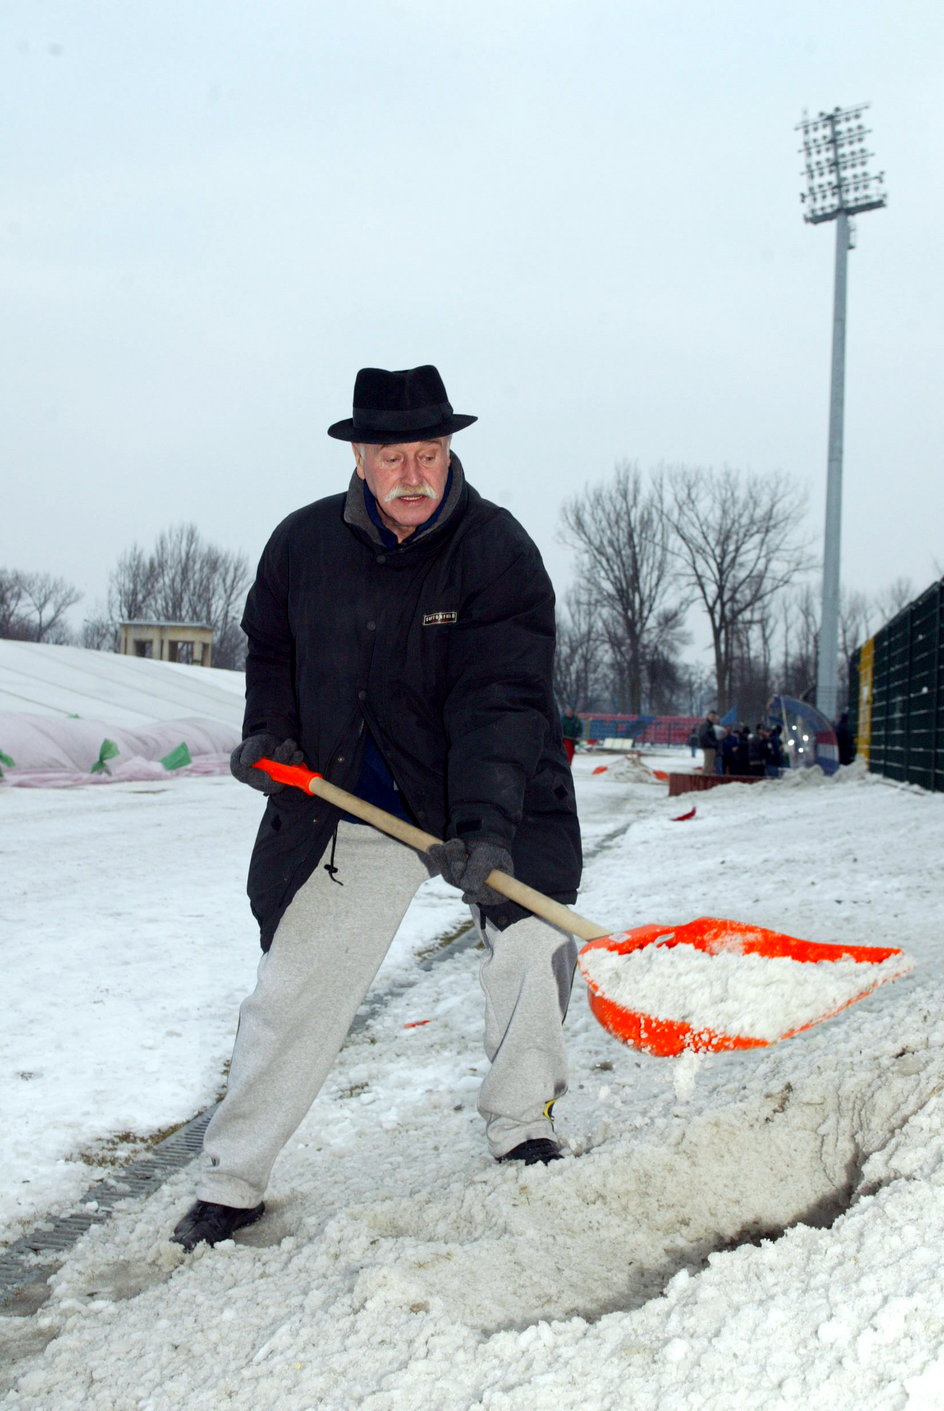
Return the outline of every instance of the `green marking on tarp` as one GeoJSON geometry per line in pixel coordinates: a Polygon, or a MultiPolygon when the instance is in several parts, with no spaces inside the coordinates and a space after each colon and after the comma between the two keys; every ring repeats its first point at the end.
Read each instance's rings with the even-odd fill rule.
{"type": "Polygon", "coordinates": [[[169,771],[183,767],[192,763],[192,758],[186,743],[182,742],[159,762],[169,771]]]}
{"type": "Polygon", "coordinates": [[[108,772],[107,767],[107,761],[118,756],[120,752],[119,748],[115,742],[106,738],[102,743],[97,761],[91,767],[90,773],[94,773],[108,772]]]}
{"type": "MultiPolygon", "coordinates": [[[[0,765],[10,768],[14,767],[15,763],[14,759],[0,749],[0,765]]],[[[3,778],[3,769],[0,767],[0,778],[3,778]]]]}

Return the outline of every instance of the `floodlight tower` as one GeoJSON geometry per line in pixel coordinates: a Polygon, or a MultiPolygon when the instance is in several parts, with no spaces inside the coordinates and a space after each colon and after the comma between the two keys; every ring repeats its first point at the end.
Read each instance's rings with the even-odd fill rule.
{"type": "Polygon", "coordinates": [[[868,131],[861,120],[868,103],[844,110],[837,108],[814,119],[804,118],[797,130],[802,130],[807,190],[802,196],[805,221],[814,224],[836,220],[836,243],[826,506],[821,617],[818,650],[816,706],[830,721],[835,718],[837,707],[837,687],[844,392],[847,256],[854,232],[850,216],[885,206],[884,172],[872,177],[865,169],[870,155],[863,144],[868,131]]]}

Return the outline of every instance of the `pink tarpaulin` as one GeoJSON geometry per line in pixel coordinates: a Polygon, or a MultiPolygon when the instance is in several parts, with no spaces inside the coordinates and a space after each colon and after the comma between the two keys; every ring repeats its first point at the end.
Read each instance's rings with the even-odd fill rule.
{"type": "Polygon", "coordinates": [[[229,774],[229,753],[202,756],[188,765],[169,770],[159,762],[133,756],[121,762],[110,761],[107,770],[95,774],[61,770],[22,770],[14,768],[5,771],[2,783],[15,787],[42,788],[63,788],[94,784],[166,780],[170,777],[220,775],[229,774]]]}
{"type": "Polygon", "coordinates": [[[131,728],[113,725],[106,719],[88,719],[0,711],[0,752],[3,756],[4,784],[22,787],[67,787],[97,783],[166,779],[171,775],[225,774],[228,769],[229,754],[239,740],[239,732],[235,727],[204,719],[188,717],[131,728]],[[176,768],[167,768],[162,759],[173,765],[176,757],[183,762],[176,768]]]}

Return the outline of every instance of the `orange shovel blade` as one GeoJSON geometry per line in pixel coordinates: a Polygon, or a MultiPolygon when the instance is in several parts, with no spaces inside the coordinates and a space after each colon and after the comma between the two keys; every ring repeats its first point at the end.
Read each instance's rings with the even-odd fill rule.
{"type": "Polygon", "coordinates": [[[708,954],[757,954],[772,958],[788,958],[803,962],[852,960],[864,966],[861,991],[839,1006],[778,1037],[787,1038],[817,1024],[872,992],[879,985],[909,971],[912,961],[898,948],[831,945],[807,941],[736,921],[704,917],[678,927],[650,925],[596,939],[583,946],[577,959],[588,986],[590,1010],[605,1029],[622,1041],[656,1056],[675,1057],[684,1051],[709,1052],[769,1046],[771,1039],[721,1033],[708,1028],[695,1030],[688,1023],[629,1010],[602,993],[583,963],[588,952],[601,949],[624,955],[657,941],[666,948],[684,944],[708,954]],[[868,968],[896,956],[902,957],[901,969],[877,979],[869,977],[868,968]]]}

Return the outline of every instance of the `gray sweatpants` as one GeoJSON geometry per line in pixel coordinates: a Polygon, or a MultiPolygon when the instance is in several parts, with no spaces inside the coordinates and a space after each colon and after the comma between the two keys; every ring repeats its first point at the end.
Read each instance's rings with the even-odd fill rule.
{"type": "MultiPolygon", "coordinates": [[[[307,1113],[325,1079],[418,886],[428,876],[419,855],[366,826],[341,823],[336,851],[341,887],[319,866],[293,899],[259,965],[256,988],[241,1007],[226,1096],[207,1127],[197,1197],[237,1207],[252,1207],[262,1199],[275,1159],[307,1113]]],[[[576,944],[570,935],[532,917],[498,932],[471,909],[486,944],[480,979],[486,996],[485,1049],[491,1064],[478,1098],[492,1155],[500,1157],[524,1140],[551,1135],[550,1104],[567,1089],[566,1062],[562,1031],[576,960],[576,944]]]]}

